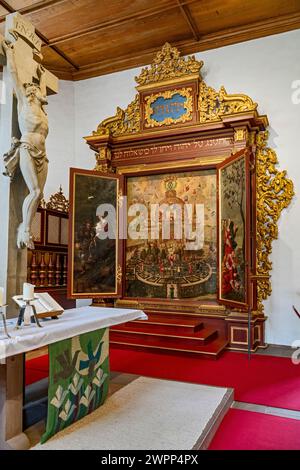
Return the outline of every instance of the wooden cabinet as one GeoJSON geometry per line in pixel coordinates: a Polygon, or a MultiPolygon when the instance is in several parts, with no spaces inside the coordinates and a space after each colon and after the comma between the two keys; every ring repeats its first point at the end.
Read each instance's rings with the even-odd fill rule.
{"type": "Polygon", "coordinates": [[[68,248],[68,222],[69,216],[68,212],[69,204],[60,187],[59,192],[51,196],[49,203],[42,202],[35,216],[33,224],[33,234],[35,246],[35,250],[28,250],[28,273],[27,277],[28,281],[35,285],[37,292],[47,291],[58,302],[65,308],[70,308],[76,305],[74,302],[67,299],[67,292],[66,288],[67,284],[68,248]]]}

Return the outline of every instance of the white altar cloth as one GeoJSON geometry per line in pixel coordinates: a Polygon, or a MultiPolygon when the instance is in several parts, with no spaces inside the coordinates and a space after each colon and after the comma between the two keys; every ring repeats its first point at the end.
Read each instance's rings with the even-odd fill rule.
{"type": "MultiPolygon", "coordinates": [[[[41,321],[43,328],[38,328],[34,323],[21,329],[16,330],[9,324],[8,331],[12,339],[4,338],[1,329],[0,336],[0,360],[4,360],[9,357],[28,352],[59,341],[92,331],[139,319],[147,320],[147,316],[143,311],[139,310],[115,308],[93,307],[81,307],[63,311],[65,313],[56,320],[41,321]]],[[[14,323],[16,324],[17,318],[14,323]]]]}

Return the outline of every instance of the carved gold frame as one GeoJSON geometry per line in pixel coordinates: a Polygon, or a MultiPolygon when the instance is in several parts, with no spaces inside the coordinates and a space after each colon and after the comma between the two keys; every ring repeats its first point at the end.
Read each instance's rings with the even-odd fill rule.
{"type": "Polygon", "coordinates": [[[183,123],[192,120],[193,110],[193,103],[192,88],[182,88],[180,89],[176,89],[168,90],[164,92],[155,93],[145,97],[145,126],[149,128],[158,127],[174,124],[183,123]],[[184,107],[186,111],[182,116],[176,119],[170,118],[166,118],[160,122],[155,121],[152,117],[154,111],[151,106],[157,99],[161,97],[165,99],[170,99],[177,94],[186,98],[186,102],[184,103],[184,107]]]}

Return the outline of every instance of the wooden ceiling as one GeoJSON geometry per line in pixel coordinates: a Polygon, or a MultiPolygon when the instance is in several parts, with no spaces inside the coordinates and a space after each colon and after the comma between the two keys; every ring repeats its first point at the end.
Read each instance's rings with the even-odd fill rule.
{"type": "Polygon", "coordinates": [[[182,54],[187,54],[300,28],[300,0],[43,0],[0,0],[0,31],[3,35],[5,15],[17,11],[33,23],[43,41],[44,64],[60,78],[74,80],[79,80],[147,64],[152,61],[155,53],[166,41],[179,48],[182,54]]]}

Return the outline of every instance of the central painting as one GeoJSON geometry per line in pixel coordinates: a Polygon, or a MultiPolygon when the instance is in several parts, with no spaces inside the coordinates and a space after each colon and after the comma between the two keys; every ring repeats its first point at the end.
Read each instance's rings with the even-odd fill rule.
{"type": "Polygon", "coordinates": [[[139,228],[139,236],[126,238],[126,276],[125,293],[126,297],[158,298],[169,299],[211,300],[216,299],[217,291],[217,257],[216,170],[195,170],[189,171],[164,174],[127,177],[127,200],[128,208],[135,208],[128,212],[128,227],[137,226],[136,215],[143,213],[143,229],[139,228]]]}

